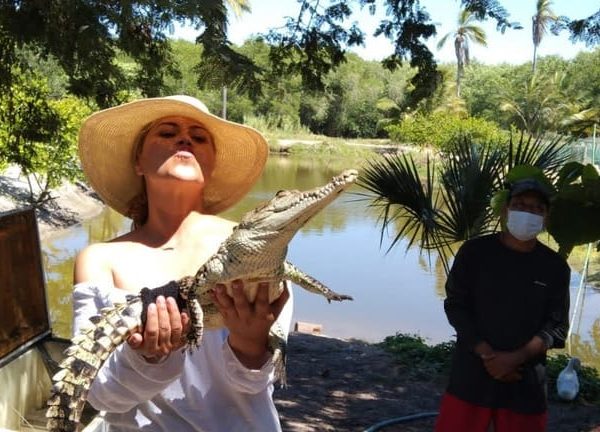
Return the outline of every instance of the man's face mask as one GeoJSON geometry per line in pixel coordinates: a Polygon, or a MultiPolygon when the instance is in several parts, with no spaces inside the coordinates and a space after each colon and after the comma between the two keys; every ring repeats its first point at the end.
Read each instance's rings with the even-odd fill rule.
{"type": "Polygon", "coordinates": [[[509,210],[507,220],[507,229],[514,237],[522,241],[526,241],[534,239],[543,229],[544,220],[543,216],[523,211],[509,210]]]}

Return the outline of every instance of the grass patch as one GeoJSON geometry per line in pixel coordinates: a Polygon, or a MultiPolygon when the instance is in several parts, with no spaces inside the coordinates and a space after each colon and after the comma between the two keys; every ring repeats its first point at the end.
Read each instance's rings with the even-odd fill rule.
{"type": "MultiPolygon", "coordinates": [[[[403,372],[412,378],[429,380],[437,378],[446,378],[450,370],[452,354],[456,344],[452,341],[446,342],[435,345],[428,345],[422,337],[415,335],[397,333],[396,335],[386,337],[383,342],[376,344],[393,355],[399,366],[403,368],[403,372]]],[[[577,372],[580,384],[580,391],[574,403],[600,405],[600,375],[596,369],[582,365],[579,371],[577,372]]],[[[556,390],[556,381],[560,372],[566,367],[570,357],[564,353],[547,357],[548,396],[550,400],[559,401],[556,390]]]]}
{"type": "Polygon", "coordinates": [[[373,150],[361,147],[353,146],[338,142],[325,141],[319,144],[315,144],[307,145],[302,143],[294,145],[289,148],[289,153],[294,156],[315,158],[316,157],[326,159],[336,158],[353,159],[362,159],[375,156],[373,150]]]}
{"type": "Polygon", "coordinates": [[[307,127],[302,125],[298,122],[286,117],[260,116],[248,116],[244,118],[244,124],[260,131],[270,140],[275,140],[279,138],[291,136],[301,139],[312,139],[314,136],[307,127]]]}
{"type": "Polygon", "coordinates": [[[415,335],[397,333],[395,336],[388,336],[379,345],[394,356],[399,366],[407,369],[404,371],[414,378],[423,379],[429,379],[437,377],[446,376],[449,372],[452,354],[455,346],[455,342],[445,342],[435,345],[428,345],[422,337],[415,335]]]}

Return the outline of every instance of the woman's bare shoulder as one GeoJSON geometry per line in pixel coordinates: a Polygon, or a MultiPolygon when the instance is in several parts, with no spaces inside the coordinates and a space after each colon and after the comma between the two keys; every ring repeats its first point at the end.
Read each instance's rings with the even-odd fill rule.
{"type": "Polygon", "coordinates": [[[109,256],[119,251],[130,249],[137,246],[139,241],[136,231],[131,231],[112,239],[89,244],[79,253],[83,255],[91,255],[95,258],[100,258],[103,256],[109,256]]]}
{"type": "Polygon", "coordinates": [[[122,239],[116,239],[111,241],[94,243],[87,246],[78,253],[75,259],[74,272],[74,279],[75,283],[82,282],[93,281],[100,283],[113,284],[113,265],[115,261],[120,259],[130,251],[136,244],[122,239]]]}

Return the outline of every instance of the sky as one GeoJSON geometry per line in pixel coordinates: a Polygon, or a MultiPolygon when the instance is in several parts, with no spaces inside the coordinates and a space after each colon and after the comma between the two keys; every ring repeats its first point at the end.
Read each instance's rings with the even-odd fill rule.
{"type": "MultiPolygon", "coordinates": [[[[510,14],[509,20],[518,22],[523,26],[522,30],[507,30],[504,35],[497,31],[495,21],[490,20],[479,24],[487,33],[488,47],[470,45],[471,58],[483,63],[490,64],[508,63],[519,64],[532,60],[533,48],[531,37],[531,17],[535,12],[536,0],[499,0],[510,14]]],[[[299,9],[298,0],[250,0],[251,13],[243,13],[240,17],[230,16],[228,36],[231,42],[239,46],[253,34],[266,33],[268,29],[282,27],[287,16],[297,16],[299,9]]],[[[453,38],[449,39],[441,50],[436,49],[437,42],[447,33],[452,32],[456,28],[460,7],[459,0],[422,0],[421,4],[429,13],[437,28],[437,34],[426,42],[429,48],[440,63],[455,62],[453,38]]],[[[350,49],[365,60],[380,60],[393,52],[393,45],[382,36],[376,38],[371,35],[379,22],[381,16],[372,16],[365,10],[356,14],[351,19],[356,20],[366,36],[366,46],[350,49]]],[[[591,50],[582,43],[572,44],[566,31],[555,37],[550,31],[545,35],[538,49],[538,57],[549,55],[558,55],[566,59],[573,58],[578,52],[591,50]]],[[[564,15],[575,20],[590,16],[599,9],[599,0],[553,0],[552,9],[558,15],[564,15]]],[[[177,27],[172,37],[194,41],[198,32],[190,28],[177,27]]]]}

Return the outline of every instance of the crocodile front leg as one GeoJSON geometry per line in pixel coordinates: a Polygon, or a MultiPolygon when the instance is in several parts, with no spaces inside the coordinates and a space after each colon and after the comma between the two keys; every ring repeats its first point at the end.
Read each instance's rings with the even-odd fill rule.
{"type": "Polygon", "coordinates": [[[286,261],[284,263],[284,279],[288,279],[310,292],[322,295],[330,302],[333,300],[337,301],[348,300],[353,300],[352,296],[336,293],[317,280],[296,267],[292,264],[286,261]]]}

